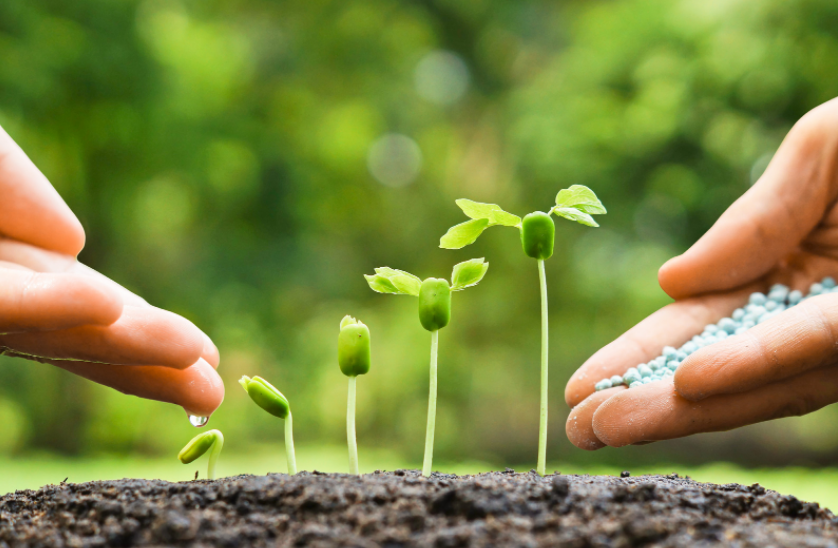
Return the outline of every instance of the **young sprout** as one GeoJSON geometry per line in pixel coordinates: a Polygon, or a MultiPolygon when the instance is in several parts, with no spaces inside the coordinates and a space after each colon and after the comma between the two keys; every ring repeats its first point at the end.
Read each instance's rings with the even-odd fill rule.
{"type": "Polygon", "coordinates": [[[215,466],[219,455],[223,447],[224,439],[223,434],[218,430],[214,429],[199,434],[189,441],[185,447],[178,453],[178,459],[184,464],[188,464],[194,461],[210,450],[207,472],[207,478],[211,480],[215,479],[215,466]]]}
{"type": "Polygon", "coordinates": [[[359,471],[355,424],[356,380],[357,376],[365,374],[370,370],[370,335],[368,326],[348,315],[341,320],[338,341],[338,361],[341,372],[349,378],[349,383],[347,405],[347,439],[349,454],[350,473],[358,475],[359,471]]]}
{"type": "Polygon", "coordinates": [[[431,345],[429,399],[426,431],[425,450],[423,462],[423,476],[430,476],[432,467],[437,391],[438,330],[448,325],[451,315],[451,291],[458,291],[477,285],[483,278],[489,266],[482,258],[462,262],[454,266],[450,285],[446,279],[430,278],[423,281],[410,273],[385,267],[375,269],[375,275],[364,275],[368,283],[375,292],[416,296],[419,301],[418,312],[421,325],[431,333],[431,345]]]}
{"type": "Polygon", "coordinates": [[[285,421],[285,438],[288,473],[293,476],[297,471],[293,437],[293,431],[292,416],[288,400],[280,391],[264,379],[258,376],[253,377],[243,376],[239,382],[250,397],[257,405],[269,413],[285,421]]]}
{"type": "Polygon", "coordinates": [[[574,185],[569,188],[561,190],[556,197],[556,205],[547,212],[533,212],[522,218],[502,210],[498,205],[475,202],[467,199],[460,199],[455,202],[471,220],[450,228],[440,240],[440,248],[459,249],[471,244],[479,237],[486,228],[498,225],[519,228],[523,250],[526,255],[537,260],[540,281],[542,332],[541,359],[541,391],[537,472],[543,476],[546,471],[548,385],[548,313],[546,279],[544,261],[553,255],[555,227],[551,214],[592,227],[599,226],[590,215],[605,214],[606,210],[593,191],[583,185],[574,185]]]}

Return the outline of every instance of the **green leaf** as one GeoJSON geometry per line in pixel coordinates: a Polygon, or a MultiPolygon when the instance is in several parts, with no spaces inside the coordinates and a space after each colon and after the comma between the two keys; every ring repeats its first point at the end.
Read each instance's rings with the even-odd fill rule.
{"type": "Polygon", "coordinates": [[[521,218],[517,216],[504,211],[498,205],[476,202],[466,199],[459,199],[455,202],[467,216],[473,219],[486,219],[490,222],[488,226],[502,225],[501,226],[517,227],[521,222],[521,218]]]}
{"type": "Polygon", "coordinates": [[[468,245],[472,244],[489,225],[489,220],[484,218],[471,220],[457,225],[449,229],[446,234],[441,237],[440,242],[440,247],[447,249],[459,249],[468,245]]]}
{"type": "Polygon", "coordinates": [[[458,291],[476,285],[481,281],[488,269],[489,263],[485,262],[483,257],[478,259],[472,259],[458,264],[453,267],[451,291],[458,291]]]}
{"type": "Polygon", "coordinates": [[[574,208],[563,208],[555,207],[550,212],[567,219],[571,220],[590,227],[597,227],[599,226],[590,215],[574,208]]]}
{"type": "Polygon", "coordinates": [[[605,208],[592,190],[585,186],[581,185],[574,185],[569,188],[561,190],[557,195],[556,202],[558,208],[574,208],[586,214],[606,214],[607,212],[605,208]]]}
{"type": "Polygon", "coordinates": [[[197,435],[191,440],[187,444],[178,454],[178,458],[183,464],[188,464],[194,461],[204,454],[219,438],[223,441],[223,437],[220,431],[216,430],[211,430],[197,435]]]}
{"type": "Polygon", "coordinates": [[[372,289],[380,293],[399,294],[418,296],[421,285],[421,280],[417,277],[407,272],[386,267],[375,268],[376,275],[365,275],[366,280],[372,289]]]}

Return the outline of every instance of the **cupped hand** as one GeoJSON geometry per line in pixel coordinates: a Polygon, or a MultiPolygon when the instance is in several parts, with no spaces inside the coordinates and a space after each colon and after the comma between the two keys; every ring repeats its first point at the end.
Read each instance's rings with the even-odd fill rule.
{"type": "Polygon", "coordinates": [[[661,287],[676,301],[656,312],[592,356],[574,373],[566,388],[565,399],[572,408],[566,426],[568,438],[580,448],[592,450],[676,438],[703,432],[721,431],[778,418],[809,413],[838,400],[838,293],[810,298],[750,330],[696,351],[679,366],[674,377],[630,389],[617,387],[595,392],[594,383],[659,356],[664,345],[678,346],[745,303],[750,292],[767,290],[773,283],[782,283],[807,293],[811,283],[838,274],[838,98],[811,111],[793,127],[760,180],[721,216],[711,229],[685,253],[665,263],[658,274],[661,287]]]}
{"type": "Polygon", "coordinates": [[[215,370],[219,361],[218,351],[209,338],[189,321],[175,314],[157,308],[76,260],[85,242],[83,227],[47,180],[8,135],[0,127],[0,353],[52,364],[125,393],[180,405],[192,414],[208,416],[219,406],[224,396],[224,385],[215,370]]]}

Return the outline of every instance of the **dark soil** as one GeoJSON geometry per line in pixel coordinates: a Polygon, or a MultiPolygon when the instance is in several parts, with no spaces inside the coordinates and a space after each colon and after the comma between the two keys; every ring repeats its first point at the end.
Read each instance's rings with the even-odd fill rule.
{"type": "Polygon", "coordinates": [[[220,480],[173,483],[162,481],[129,480],[53,485],[34,491],[20,491],[0,498],[0,546],[80,547],[85,546],[385,546],[491,546],[622,547],[639,546],[838,547],[838,521],[829,510],[756,486],[702,484],[676,475],[628,477],[517,474],[511,471],[461,477],[437,474],[426,480],[415,471],[370,474],[360,477],[306,473],[295,475],[242,476],[220,480]]]}

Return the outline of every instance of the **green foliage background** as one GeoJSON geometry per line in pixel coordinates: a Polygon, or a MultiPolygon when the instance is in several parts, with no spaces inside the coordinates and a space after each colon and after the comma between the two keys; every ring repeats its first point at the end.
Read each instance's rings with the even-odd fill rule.
{"type": "MultiPolygon", "coordinates": [[[[838,4],[831,0],[396,1],[262,0],[5,0],[0,3],[0,124],[20,143],[79,215],[89,236],[81,259],[159,305],[185,315],[211,334],[221,349],[227,399],[210,424],[225,431],[230,448],[280,440],[282,427],[250,403],[234,381],[243,374],[261,374],[278,385],[293,403],[298,445],[344,441],[345,380],[336,364],[337,324],[348,312],[370,325],[373,339],[373,371],[359,381],[358,434],[361,446],[388,447],[416,463],[421,455],[426,402],[429,335],[417,324],[415,299],[377,296],[361,276],[384,264],[426,277],[448,275],[453,263],[484,255],[492,266],[480,287],[455,295],[452,325],[441,333],[437,454],[444,459],[474,459],[507,464],[534,462],[537,439],[539,328],[537,274],[512,229],[492,228],[474,245],[457,252],[438,250],[438,237],[464,218],[453,202],[460,197],[498,203],[516,215],[550,207],[558,189],[579,183],[593,187],[610,211],[597,230],[559,221],[555,256],[547,263],[551,313],[551,459],[626,462],[657,460],[692,462],[729,459],[748,464],[833,462],[838,453],[838,422],[835,409],[744,430],[591,455],[570,447],[564,436],[563,382],[586,357],[669,300],[656,283],[656,270],[667,258],[684,250],[757,178],[796,118],[838,94],[838,4]],[[367,168],[370,146],[387,132],[408,135],[421,149],[422,169],[410,185],[381,185],[367,168]],[[452,52],[468,67],[468,91],[454,103],[440,106],[417,93],[416,66],[436,49],[452,52]]],[[[179,408],[124,396],[39,364],[3,358],[0,363],[0,450],[172,454],[194,433],[179,408]]]]}

